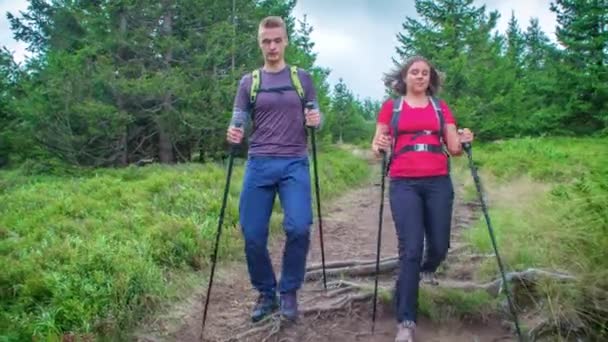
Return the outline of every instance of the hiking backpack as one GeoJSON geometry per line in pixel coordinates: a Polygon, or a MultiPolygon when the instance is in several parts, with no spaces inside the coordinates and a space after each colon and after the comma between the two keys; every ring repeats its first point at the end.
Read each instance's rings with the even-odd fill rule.
{"type": "Polygon", "coordinates": [[[392,113],[391,124],[393,135],[393,142],[391,155],[388,162],[386,171],[390,170],[390,165],[393,159],[397,156],[407,152],[421,152],[442,153],[447,156],[448,168],[448,173],[450,170],[450,157],[447,151],[445,142],[443,137],[444,133],[445,119],[439,101],[436,97],[431,96],[430,101],[432,105],[439,123],[439,130],[421,130],[417,131],[401,130],[398,129],[400,115],[401,115],[403,103],[404,102],[402,96],[393,100],[393,109],[392,113]],[[415,134],[410,140],[414,140],[420,136],[425,135],[431,135],[435,134],[439,136],[440,145],[424,144],[419,144],[407,145],[398,151],[395,151],[398,137],[404,134],[415,134]]]}
{"type": "MultiPolygon", "coordinates": [[[[261,69],[256,69],[252,71],[252,82],[249,97],[249,102],[250,118],[255,131],[254,116],[254,109],[258,94],[261,92],[273,92],[296,91],[297,94],[302,104],[302,110],[304,110],[305,104],[305,92],[298,74],[298,66],[289,66],[291,85],[268,88],[260,88],[261,82],[261,69]]],[[[305,130],[306,134],[309,133],[305,130]]]]}
{"type": "Polygon", "coordinates": [[[298,74],[298,66],[290,66],[290,77],[292,85],[290,86],[285,86],[269,88],[260,88],[261,82],[261,69],[256,69],[252,71],[252,82],[250,92],[250,98],[249,103],[252,114],[253,114],[253,110],[257,97],[258,93],[263,92],[276,92],[291,91],[295,90],[303,104],[305,100],[305,92],[298,74]]]}

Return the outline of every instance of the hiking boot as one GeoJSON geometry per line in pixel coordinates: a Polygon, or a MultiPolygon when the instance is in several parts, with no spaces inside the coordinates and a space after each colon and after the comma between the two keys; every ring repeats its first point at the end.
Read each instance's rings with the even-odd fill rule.
{"type": "Polygon", "coordinates": [[[397,336],[396,334],[395,342],[415,342],[414,337],[414,330],[415,332],[416,323],[412,321],[406,321],[399,323],[397,327],[397,336]]]}
{"type": "Polygon", "coordinates": [[[296,320],[298,316],[298,308],[297,297],[296,292],[286,293],[281,295],[280,303],[280,307],[281,315],[285,318],[292,321],[296,320]]]}
{"type": "Polygon", "coordinates": [[[277,300],[275,295],[270,296],[262,294],[260,294],[252,312],[251,318],[253,322],[257,322],[269,315],[278,308],[277,300]]]}
{"type": "Polygon", "coordinates": [[[434,286],[436,286],[439,284],[437,280],[436,276],[434,272],[421,272],[420,277],[422,283],[434,286]]]}

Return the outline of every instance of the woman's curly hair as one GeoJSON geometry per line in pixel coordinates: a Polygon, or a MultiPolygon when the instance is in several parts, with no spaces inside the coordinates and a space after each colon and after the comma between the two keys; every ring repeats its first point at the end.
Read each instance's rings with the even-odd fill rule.
{"type": "Polygon", "coordinates": [[[384,84],[399,95],[406,95],[407,91],[407,87],[403,79],[407,74],[411,66],[416,62],[424,62],[430,67],[430,79],[429,86],[427,90],[427,95],[432,96],[436,95],[440,91],[443,81],[444,75],[439,72],[430,61],[422,56],[417,55],[409,58],[403,63],[384,75],[384,84]]]}

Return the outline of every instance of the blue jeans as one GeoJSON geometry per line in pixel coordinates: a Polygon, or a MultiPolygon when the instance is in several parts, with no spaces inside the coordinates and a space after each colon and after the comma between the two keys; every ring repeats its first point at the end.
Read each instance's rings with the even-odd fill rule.
{"type": "Polygon", "coordinates": [[[395,302],[398,322],[402,322],[407,320],[416,322],[417,317],[418,295],[420,272],[434,272],[445,258],[449,247],[452,211],[454,194],[452,182],[449,176],[436,177],[391,179],[389,190],[390,205],[398,239],[399,260],[400,260],[399,274],[396,284],[396,298],[395,302]],[[427,249],[424,261],[422,258],[425,236],[427,241],[427,249]]]}
{"type": "Polygon", "coordinates": [[[310,228],[312,221],[311,189],[308,157],[262,157],[250,156],[247,162],[239,206],[240,223],[245,242],[245,250],[248,269],[252,285],[262,294],[268,296],[273,296],[278,288],[267,246],[269,227],[269,223],[276,193],[278,193],[284,216],[283,226],[286,234],[280,283],[278,289],[280,293],[294,292],[300,288],[304,279],[306,261],[310,240],[310,228]]]}

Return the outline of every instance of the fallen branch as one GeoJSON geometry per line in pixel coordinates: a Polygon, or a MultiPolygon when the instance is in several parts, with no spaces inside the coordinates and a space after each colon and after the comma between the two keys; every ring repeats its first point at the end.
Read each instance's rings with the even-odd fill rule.
{"type": "MultiPolygon", "coordinates": [[[[467,281],[439,280],[439,284],[432,287],[442,288],[455,289],[468,292],[472,291],[481,290],[487,291],[491,296],[496,297],[505,289],[501,278],[485,283],[479,283],[467,281]]],[[[511,272],[506,274],[507,281],[511,282],[518,281],[525,284],[532,284],[538,282],[541,278],[548,279],[553,279],[559,281],[573,281],[577,279],[574,276],[562,273],[558,273],[537,269],[529,269],[521,272],[511,272]]]]}
{"type": "Polygon", "coordinates": [[[448,257],[460,260],[468,260],[472,261],[490,258],[494,258],[496,254],[490,253],[486,254],[470,253],[461,253],[463,254],[458,254],[448,255],[448,257]]]}
{"type": "Polygon", "coordinates": [[[530,338],[530,340],[534,341],[539,340],[544,337],[558,334],[558,333],[562,334],[571,335],[575,334],[579,332],[583,332],[585,328],[585,324],[577,317],[570,317],[569,319],[563,318],[556,321],[555,319],[549,318],[544,319],[531,329],[528,334],[530,338]]]}
{"type": "MultiPolygon", "coordinates": [[[[343,260],[331,262],[325,264],[326,270],[331,269],[349,267],[369,265],[371,264],[375,265],[376,261],[375,259],[373,260],[343,260]]],[[[317,263],[311,265],[306,268],[306,272],[316,271],[322,269],[322,263],[317,263]]],[[[393,256],[389,257],[380,259],[380,263],[388,261],[398,260],[398,256],[393,256]]]]}
{"type": "MultiPolygon", "coordinates": [[[[550,279],[562,282],[576,281],[576,277],[568,274],[555,272],[546,271],[546,270],[530,268],[524,271],[518,272],[510,272],[505,275],[507,281],[511,283],[515,281],[518,281],[525,284],[532,284],[536,283],[542,279],[550,279]]],[[[504,291],[504,285],[501,277],[491,282],[481,285],[480,286],[493,296],[497,296],[504,291]]]]}
{"type": "MultiPolygon", "coordinates": [[[[375,274],[376,270],[376,265],[374,261],[373,263],[359,265],[361,266],[351,266],[326,269],[326,277],[339,277],[344,276],[353,277],[370,276],[375,274]]],[[[386,273],[391,272],[398,268],[399,260],[390,258],[380,263],[379,268],[380,273],[386,273]]],[[[308,281],[312,281],[320,279],[323,275],[322,270],[314,270],[306,273],[305,280],[308,281]]]]}

